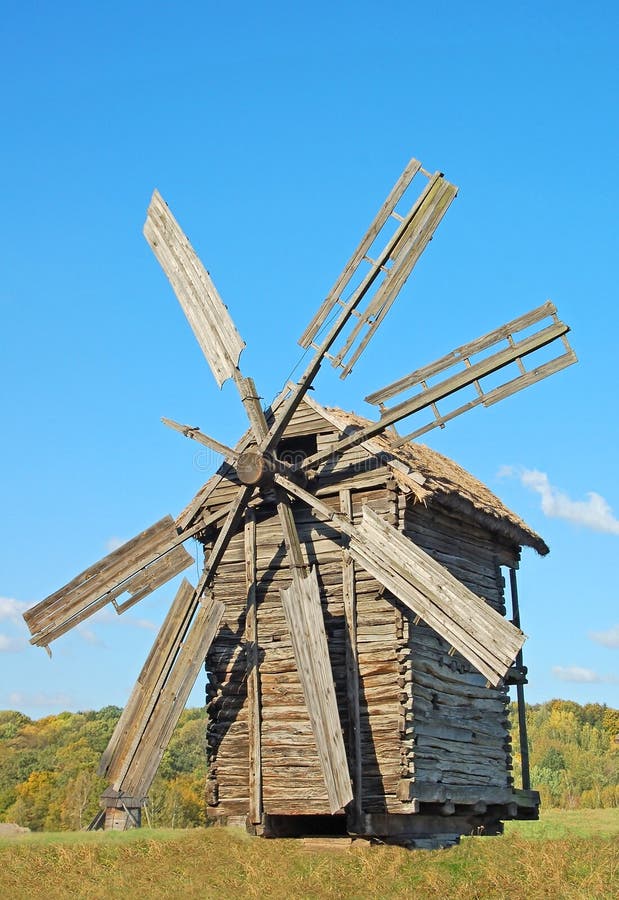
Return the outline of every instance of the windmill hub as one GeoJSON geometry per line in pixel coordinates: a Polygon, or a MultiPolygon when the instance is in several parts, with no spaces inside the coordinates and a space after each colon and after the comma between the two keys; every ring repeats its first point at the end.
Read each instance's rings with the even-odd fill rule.
{"type": "Polygon", "coordinates": [[[243,484],[250,486],[255,486],[264,482],[270,474],[272,470],[263,454],[256,449],[250,449],[243,452],[238,459],[236,466],[237,473],[240,480],[243,484]]]}

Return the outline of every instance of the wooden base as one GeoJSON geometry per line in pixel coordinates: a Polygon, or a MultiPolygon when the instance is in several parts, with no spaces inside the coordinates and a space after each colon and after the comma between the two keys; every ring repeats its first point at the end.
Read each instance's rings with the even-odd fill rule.
{"type": "Polygon", "coordinates": [[[109,787],[101,796],[100,804],[104,812],[104,816],[102,826],[104,830],[127,830],[141,827],[141,816],[142,808],[145,804],[147,798],[139,798],[126,795],[109,787]]]}
{"type": "Polygon", "coordinates": [[[105,817],[103,827],[104,830],[120,830],[122,831],[141,827],[141,808],[133,808],[119,809],[114,807],[110,807],[105,809],[105,817]]]}
{"type": "Polygon", "coordinates": [[[217,816],[216,807],[209,808],[209,817],[214,824],[245,826],[250,834],[272,838],[317,838],[332,840],[350,837],[420,849],[433,849],[452,846],[458,843],[461,836],[493,836],[503,834],[503,821],[515,819],[535,820],[539,818],[539,794],[534,791],[515,791],[509,792],[509,801],[496,803],[479,801],[457,802],[446,800],[439,802],[413,802],[409,813],[363,813],[359,816],[347,815],[265,815],[261,826],[250,822],[248,815],[217,816]]]}

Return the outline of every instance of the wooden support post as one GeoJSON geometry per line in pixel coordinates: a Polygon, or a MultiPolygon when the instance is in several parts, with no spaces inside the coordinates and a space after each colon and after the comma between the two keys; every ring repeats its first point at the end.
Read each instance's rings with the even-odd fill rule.
{"type": "MultiPolygon", "coordinates": [[[[357,621],[355,575],[355,563],[348,550],[343,549],[342,578],[343,601],[346,625],[346,661],[347,683],[347,700],[349,720],[349,756],[354,797],[353,803],[354,827],[358,827],[362,816],[362,770],[359,675],[357,637],[357,621]]],[[[340,491],[340,510],[352,521],[353,514],[350,488],[340,491]]]]}
{"type": "Polygon", "coordinates": [[[254,509],[248,508],[245,513],[245,558],[247,593],[245,636],[247,676],[248,726],[249,807],[249,821],[254,825],[261,825],[262,819],[261,725],[258,638],[256,595],[256,517],[254,509]]]}
{"type": "MultiPolygon", "coordinates": [[[[530,777],[529,754],[526,719],[526,713],[524,691],[524,685],[521,681],[516,686],[521,760],[522,788],[527,791],[531,789],[530,777]]],[[[515,626],[520,629],[520,619],[516,572],[515,568],[510,568],[510,588],[512,608],[512,619],[515,626]]],[[[516,665],[520,670],[523,666],[523,656],[521,648],[516,657],[516,665]]]]}

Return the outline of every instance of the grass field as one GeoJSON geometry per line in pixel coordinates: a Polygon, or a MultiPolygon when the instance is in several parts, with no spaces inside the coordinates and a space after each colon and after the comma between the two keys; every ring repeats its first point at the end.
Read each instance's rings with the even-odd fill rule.
{"type": "Polygon", "coordinates": [[[10,898],[112,898],[137,895],[149,898],[212,898],[267,897],[273,900],[288,898],[458,898],[508,898],[512,900],[535,898],[615,898],[619,896],[619,810],[547,811],[541,823],[511,823],[502,838],[464,839],[459,847],[441,851],[412,851],[357,842],[348,848],[316,849],[297,841],[252,839],[241,830],[212,828],[183,831],[136,831],[125,833],[33,834],[0,840],[0,896],[10,898]]]}

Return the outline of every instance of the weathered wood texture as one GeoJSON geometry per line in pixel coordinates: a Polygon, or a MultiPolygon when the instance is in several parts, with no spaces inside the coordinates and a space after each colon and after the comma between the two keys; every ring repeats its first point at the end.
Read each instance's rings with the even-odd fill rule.
{"type": "Polygon", "coordinates": [[[159,193],[155,190],[148,210],[144,230],[144,234],[170,282],[209,365],[220,387],[228,378],[232,377],[245,344],[238,333],[227,310],[209,275],[159,193]]]}
{"type": "MultiPolygon", "coordinates": [[[[361,753],[360,697],[357,613],[357,598],[355,580],[355,563],[346,547],[342,552],[342,594],[345,620],[347,708],[349,725],[348,734],[348,751],[354,800],[353,812],[354,820],[360,820],[362,813],[362,799],[363,767],[361,753]]],[[[350,489],[342,489],[339,494],[341,511],[352,520],[353,514],[352,494],[350,489]]]]}
{"type": "Polygon", "coordinates": [[[137,797],[146,797],[164,751],[218,628],[224,609],[223,604],[211,598],[199,604],[195,589],[188,581],[184,580],[168,613],[100,762],[99,773],[107,778],[115,790],[137,797]]]}
{"type": "Polygon", "coordinates": [[[295,568],[292,574],[292,581],[289,587],[281,590],[280,595],[286,617],[294,651],[296,667],[303,685],[304,702],[308,712],[325,782],[331,814],[346,806],[352,798],[351,786],[334,688],[319,587],[315,568],[311,568],[308,576],[301,576],[295,568]]]}
{"type": "MultiPolygon", "coordinates": [[[[322,769],[297,668],[279,590],[291,577],[283,556],[282,535],[274,516],[257,524],[257,578],[263,803],[267,815],[331,812],[322,774],[322,769]]],[[[397,614],[392,603],[380,598],[383,587],[361,570],[354,579],[357,610],[355,653],[359,664],[359,742],[363,781],[361,806],[379,811],[405,809],[396,796],[400,770],[400,731],[401,703],[396,686],[401,666],[398,659],[397,614]]],[[[226,816],[246,812],[248,807],[246,690],[238,677],[242,667],[233,652],[247,652],[224,629],[207,658],[207,667],[212,674],[209,733],[211,814],[226,816]]],[[[340,535],[301,506],[295,508],[295,517],[308,565],[320,560],[320,595],[327,633],[331,671],[336,681],[339,716],[346,733],[349,729],[349,691],[347,683],[347,638],[342,582],[342,548],[340,535]]],[[[239,588],[242,559],[240,543],[226,551],[214,583],[215,595],[226,599],[226,620],[231,616],[237,633],[242,624],[244,594],[239,588]]],[[[369,502],[385,516],[395,517],[396,510],[392,492],[376,490],[353,495],[355,514],[359,519],[363,502],[369,502]]]]}
{"type": "Polygon", "coordinates": [[[30,643],[45,646],[126,592],[133,595],[129,601],[116,607],[121,612],[171,578],[193,564],[193,559],[180,545],[187,536],[179,536],[174,520],[168,515],[77,576],[70,582],[27,611],[24,618],[33,636],[30,643]]]}
{"type": "Polygon", "coordinates": [[[256,518],[254,510],[248,509],[245,515],[245,562],[247,593],[245,632],[247,674],[248,728],[248,770],[249,792],[249,821],[254,824],[260,824],[262,820],[262,766],[259,655],[259,640],[258,636],[256,583],[257,579],[256,560],[256,518]]]}
{"type": "MultiPolygon", "coordinates": [[[[454,802],[474,803],[481,800],[489,803],[506,803],[511,793],[511,749],[507,713],[509,698],[507,687],[491,688],[460,654],[450,656],[448,643],[425,625],[410,623],[410,675],[412,714],[412,726],[408,734],[405,751],[409,764],[412,796],[427,802],[443,802],[451,798],[454,802]]],[[[409,504],[405,511],[404,532],[445,566],[459,580],[501,614],[505,612],[503,591],[504,580],[497,562],[496,537],[438,510],[409,504]]]]}
{"type": "Polygon", "coordinates": [[[344,307],[345,313],[365,302],[364,310],[357,315],[355,324],[339,350],[331,359],[333,365],[343,367],[342,378],[347,376],[390,308],[431,238],[458,190],[439,173],[433,175],[403,217],[395,213],[395,207],[403,198],[416,175],[422,170],[418,160],[411,160],[382,207],[334,286],[299,341],[302,347],[313,346],[324,323],[337,307],[344,307]],[[391,216],[398,222],[395,232],[385,227],[391,216]],[[353,280],[357,283],[352,291],[353,280]]]}
{"type": "Polygon", "coordinates": [[[364,512],[357,535],[350,542],[350,549],[353,556],[418,617],[442,636],[496,686],[507,673],[524,641],[522,633],[499,615],[440,564],[409,539],[367,508],[364,512]]]}
{"type": "MultiPolygon", "coordinates": [[[[303,504],[292,504],[305,564],[316,568],[340,719],[349,749],[350,774],[359,790],[357,815],[419,814],[419,802],[507,803],[511,795],[510,749],[506,715],[507,693],[504,688],[487,688],[486,682],[456,650],[392,596],[385,587],[347,556],[347,538],[303,504]]],[[[242,534],[234,538],[223,556],[213,583],[214,596],[226,603],[222,629],[208,655],[209,687],[209,814],[216,817],[248,815],[253,790],[249,774],[250,746],[256,744],[255,725],[250,727],[250,655],[257,652],[260,699],[260,737],[262,809],[266,815],[328,814],[331,810],[280,594],[292,580],[274,497],[256,506],[255,626],[247,618],[247,550],[242,534]],[[257,634],[257,643],[252,647],[251,632],[257,634]]],[[[312,492],[334,513],[350,513],[355,527],[361,527],[364,507],[373,510],[383,522],[406,532],[416,543],[497,613],[504,614],[503,589],[498,560],[517,559],[518,548],[441,506],[414,503],[414,496],[402,492],[387,461],[355,446],[327,468],[312,485],[312,492]]],[[[310,404],[303,403],[289,426],[295,440],[315,435],[317,448],[333,441],[337,431],[310,404]]],[[[209,498],[209,511],[230,496],[223,480],[209,498]]]]}

